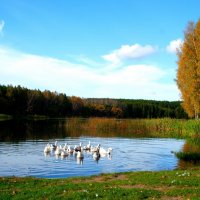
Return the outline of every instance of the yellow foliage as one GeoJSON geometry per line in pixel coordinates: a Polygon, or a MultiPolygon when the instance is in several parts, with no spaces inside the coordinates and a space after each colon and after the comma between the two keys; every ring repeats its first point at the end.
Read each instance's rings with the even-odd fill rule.
{"type": "Polygon", "coordinates": [[[178,58],[177,83],[178,87],[181,92],[182,97],[183,101],[183,107],[184,109],[190,117],[198,117],[200,113],[200,19],[196,24],[196,25],[192,22],[189,23],[185,32],[185,36],[183,44],[181,48],[180,52],[178,52],[178,58]]]}

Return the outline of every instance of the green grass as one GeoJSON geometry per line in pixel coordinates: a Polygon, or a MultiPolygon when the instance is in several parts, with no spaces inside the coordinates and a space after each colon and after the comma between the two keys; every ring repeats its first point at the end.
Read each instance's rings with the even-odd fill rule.
{"type": "Polygon", "coordinates": [[[112,174],[104,174],[97,176],[73,178],[59,179],[41,179],[28,177],[26,178],[9,177],[5,178],[0,178],[0,199],[4,200],[7,199],[200,199],[200,168],[195,168],[188,170],[160,171],[161,172],[131,172],[112,174]]]}
{"type": "Polygon", "coordinates": [[[0,115],[0,121],[3,121],[12,119],[12,116],[11,115],[1,114],[0,115]]]}
{"type": "Polygon", "coordinates": [[[25,117],[25,119],[32,120],[45,120],[49,119],[49,117],[44,115],[29,115],[25,117]]]}
{"type": "Polygon", "coordinates": [[[200,162],[200,153],[198,152],[176,152],[175,155],[178,156],[176,157],[185,161],[191,161],[200,162]]]}

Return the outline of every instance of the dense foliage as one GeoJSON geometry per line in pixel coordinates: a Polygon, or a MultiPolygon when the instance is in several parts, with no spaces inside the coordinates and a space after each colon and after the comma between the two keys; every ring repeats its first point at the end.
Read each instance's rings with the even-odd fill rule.
{"type": "Polygon", "coordinates": [[[164,101],[142,100],[113,99],[82,98],[73,96],[69,97],[64,94],[55,92],[35,90],[31,90],[20,86],[15,87],[10,85],[8,86],[0,85],[0,113],[18,116],[36,115],[40,115],[62,117],[68,116],[95,117],[106,117],[129,118],[161,118],[165,117],[176,118],[187,118],[186,114],[181,107],[181,102],[177,101],[172,102],[164,101]]]}
{"type": "Polygon", "coordinates": [[[177,80],[177,84],[181,92],[183,101],[183,107],[190,117],[193,117],[198,118],[198,117],[200,113],[200,94],[199,90],[200,86],[200,20],[195,24],[192,22],[189,23],[185,32],[185,36],[183,44],[179,52],[178,53],[178,63],[177,80]]]}

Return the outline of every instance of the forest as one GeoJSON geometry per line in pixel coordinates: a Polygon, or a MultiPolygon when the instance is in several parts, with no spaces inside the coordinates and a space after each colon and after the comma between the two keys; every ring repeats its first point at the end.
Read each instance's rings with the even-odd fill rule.
{"type": "Polygon", "coordinates": [[[82,98],[74,96],[68,96],[62,93],[53,92],[46,90],[45,91],[35,90],[28,89],[20,86],[4,85],[0,85],[0,114],[6,114],[16,116],[38,116],[61,117],[103,117],[126,118],[162,118],[166,117],[179,119],[182,118],[188,118],[188,115],[184,111],[181,105],[182,101],[171,101],[173,102],[166,101],[144,100],[120,99],[98,98],[82,98]]]}

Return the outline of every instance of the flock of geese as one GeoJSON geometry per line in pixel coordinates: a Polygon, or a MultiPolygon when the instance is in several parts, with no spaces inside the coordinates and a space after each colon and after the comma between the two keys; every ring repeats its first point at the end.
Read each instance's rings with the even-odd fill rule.
{"type": "Polygon", "coordinates": [[[56,156],[58,156],[67,157],[68,155],[75,154],[78,159],[83,159],[84,157],[84,151],[88,151],[92,153],[93,159],[97,160],[101,157],[109,156],[111,154],[112,150],[113,149],[109,147],[107,150],[105,149],[99,144],[96,146],[92,146],[90,142],[89,140],[89,142],[86,146],[82,146],[82,145],[81,141],[80,144],[73,147],[70,144],[69,146],[66,142],[64,145],[58,145],[58,143],[59,142],[55,141],[55,144],[49,144],[49,143],[45,146],[44,151],[45,154],[49,154],[53,152],[56,156]]]}

